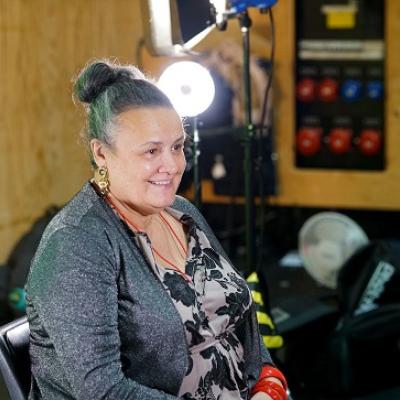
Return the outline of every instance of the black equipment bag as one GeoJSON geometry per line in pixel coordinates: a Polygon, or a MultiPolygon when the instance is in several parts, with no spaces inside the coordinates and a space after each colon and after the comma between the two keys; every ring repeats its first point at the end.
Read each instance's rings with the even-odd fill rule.
{"type": "Polygon", "coordinates": [[[339,307],[341,317],[334,332],[330,336],[328,344],[329,363],[328,367],[329,385],[332,392],[344,396],[362,395],[395,386],[400,386],[400,240],[379,240],[371,243],[364,247],[348,260],[339,273],[338,284],[339,307]]]}
{"type": "Polygon", "coordinates": [[[365,246],[349,259],[340,271],[338,279],[338,285],[339,303],[342,311],[345,315],[352,316],[356,316],[377,308],[391,304],[400,304],[400,240],[385,240],[375,241],[365,246]]]}
{"type": "Polygon", "coordinates": [[[302,326],[284,338],[286,351],[283,369],[287,375],[294,393],[311,400],[342,400],[353,399],[376,392],[390,391],[394,390],[397,394],[379,397],[386,400],[400,400],[400,240],[381,240],[370,243],[362,248],[346,262],[339,273],[336,297],[337,313],[320,318],[302,326]]]}

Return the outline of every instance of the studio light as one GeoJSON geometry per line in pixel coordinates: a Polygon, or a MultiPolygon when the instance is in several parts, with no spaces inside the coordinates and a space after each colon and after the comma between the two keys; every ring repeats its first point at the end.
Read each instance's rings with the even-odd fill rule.
{"type": "Polygon", "coordinates": [[[161,90],[168,96],[178,113],[182,117],[192,117],[193,135],[192,149],[193,159],[193,168],[194,202],[199,209],[201,205],[201,182],[199,162],[200,150],[199,144],[200,140],[197,124],[197,116],[206,110],[211,104],[214,98],[215,92],[215,85],[212,77],[208,70],[203,66],[196,62],[190,61],[181,61],[172,64],[164,70],[160,77],[158,84],[161,90]]]}
{"type": "Polygon", "coordinates": [[[158,82],[159,87],[169,98],[180,116],[185,117],[194,117],[200,114],[208,108],[214,99],[215,91],[215,87],[213,79],[207,69],[198,63],[191,61],[181,61],[172,64],[165,69],[161,75],[158,82]]]}
{"type": "Polygon", "coordinates": [[[144,24],[144,35],[147,48],[154,55],[167,55],[174,56],[181,55],[188,51],[205,37],[214,27],[214,20],[213,9],[208,0],[141,0],[141,5],[143,20],[148,22],[144,24]]]}
{"type": "Polygon", "coordinates": [[[167,55],[174,56],[183,55],[189,51],[212,31],[216,27],[221,30],[225,29],[229,20],[245,12],[249,8],[258,8],[261,12],[265,11],[277,2],[277,0],[167,0],[140,0],[143,19],[146,23],[144,25],[144,35],[147,48],[154,55],[167,55]]]}
{"type": "Polygon", "coordinates": [[[209,0],[210,4],[213,8],[213,14],[215,21],[216,26],[221,30],[225,30],[227,25],[228,19],[236,17],[240,14],[244,13],[249,8],[258,8],[262,12],[264,12],[275,4],[278,0],[213,0],[209,0]]]}

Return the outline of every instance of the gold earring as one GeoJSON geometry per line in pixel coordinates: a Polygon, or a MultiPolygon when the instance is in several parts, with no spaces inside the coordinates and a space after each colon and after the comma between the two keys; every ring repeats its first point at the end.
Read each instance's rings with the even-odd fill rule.
{"type": "Polygon", "coordinates": [[[94,174],[94,180],[99,189],[100,192],[103,196],[109,193],[109,188],[110,184],[108,175],[108,171],[107,167],[103,166],[105,167],[99,167],[95,169],[94,174]]]}

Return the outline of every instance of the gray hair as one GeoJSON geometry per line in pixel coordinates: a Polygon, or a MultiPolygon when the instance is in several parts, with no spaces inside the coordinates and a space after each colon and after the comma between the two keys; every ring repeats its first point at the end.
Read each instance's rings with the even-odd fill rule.
{"type": "Polygon", "coordinates": [[[133,108],[148,107],[162,107],[173,108],[169,99],[157,86],[148,80],[140,70],[130,65],[122,66],[107,60],[99,60],[91,63],[82,70],[75,81],[74,89],[75,97],[84,104],[87,115],[87,125],[83,136],[91,159],[92,167],[96,166],[89,144],[92,139],[97,139],[107,145],[112,146],[113,142],[114,123],[117,117],[123,112],[133,108]]]}

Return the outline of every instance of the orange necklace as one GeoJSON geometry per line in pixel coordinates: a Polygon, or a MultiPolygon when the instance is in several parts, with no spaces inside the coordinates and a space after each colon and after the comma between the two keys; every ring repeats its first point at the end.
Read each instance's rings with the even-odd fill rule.
{"type": "MultiPolygon", "coordinates": [[[[132,230],[139,233],[143,233],[147,234],[145,231],[128,219],[118,208],[113,202],[109,196],[105,196],[107,203],[116,211],[119,216],[130,228],[132,230]]],[[[150,245],[153,252],[162,260],[168,265],[170,266],[177,272],[186,280],[191,282],[192,280],[190,276],[181,270],[176,264],[160,254],[160,252],[152,245],[150,245]]],[[[162,221],[166,224],[173,237],[179,245],[179,246],[182,251],[182,255],[186,258],[187,253],[188,249],[184,245],[173,228],[170,224],[160,212],[160,217],[162,221]]]]}

